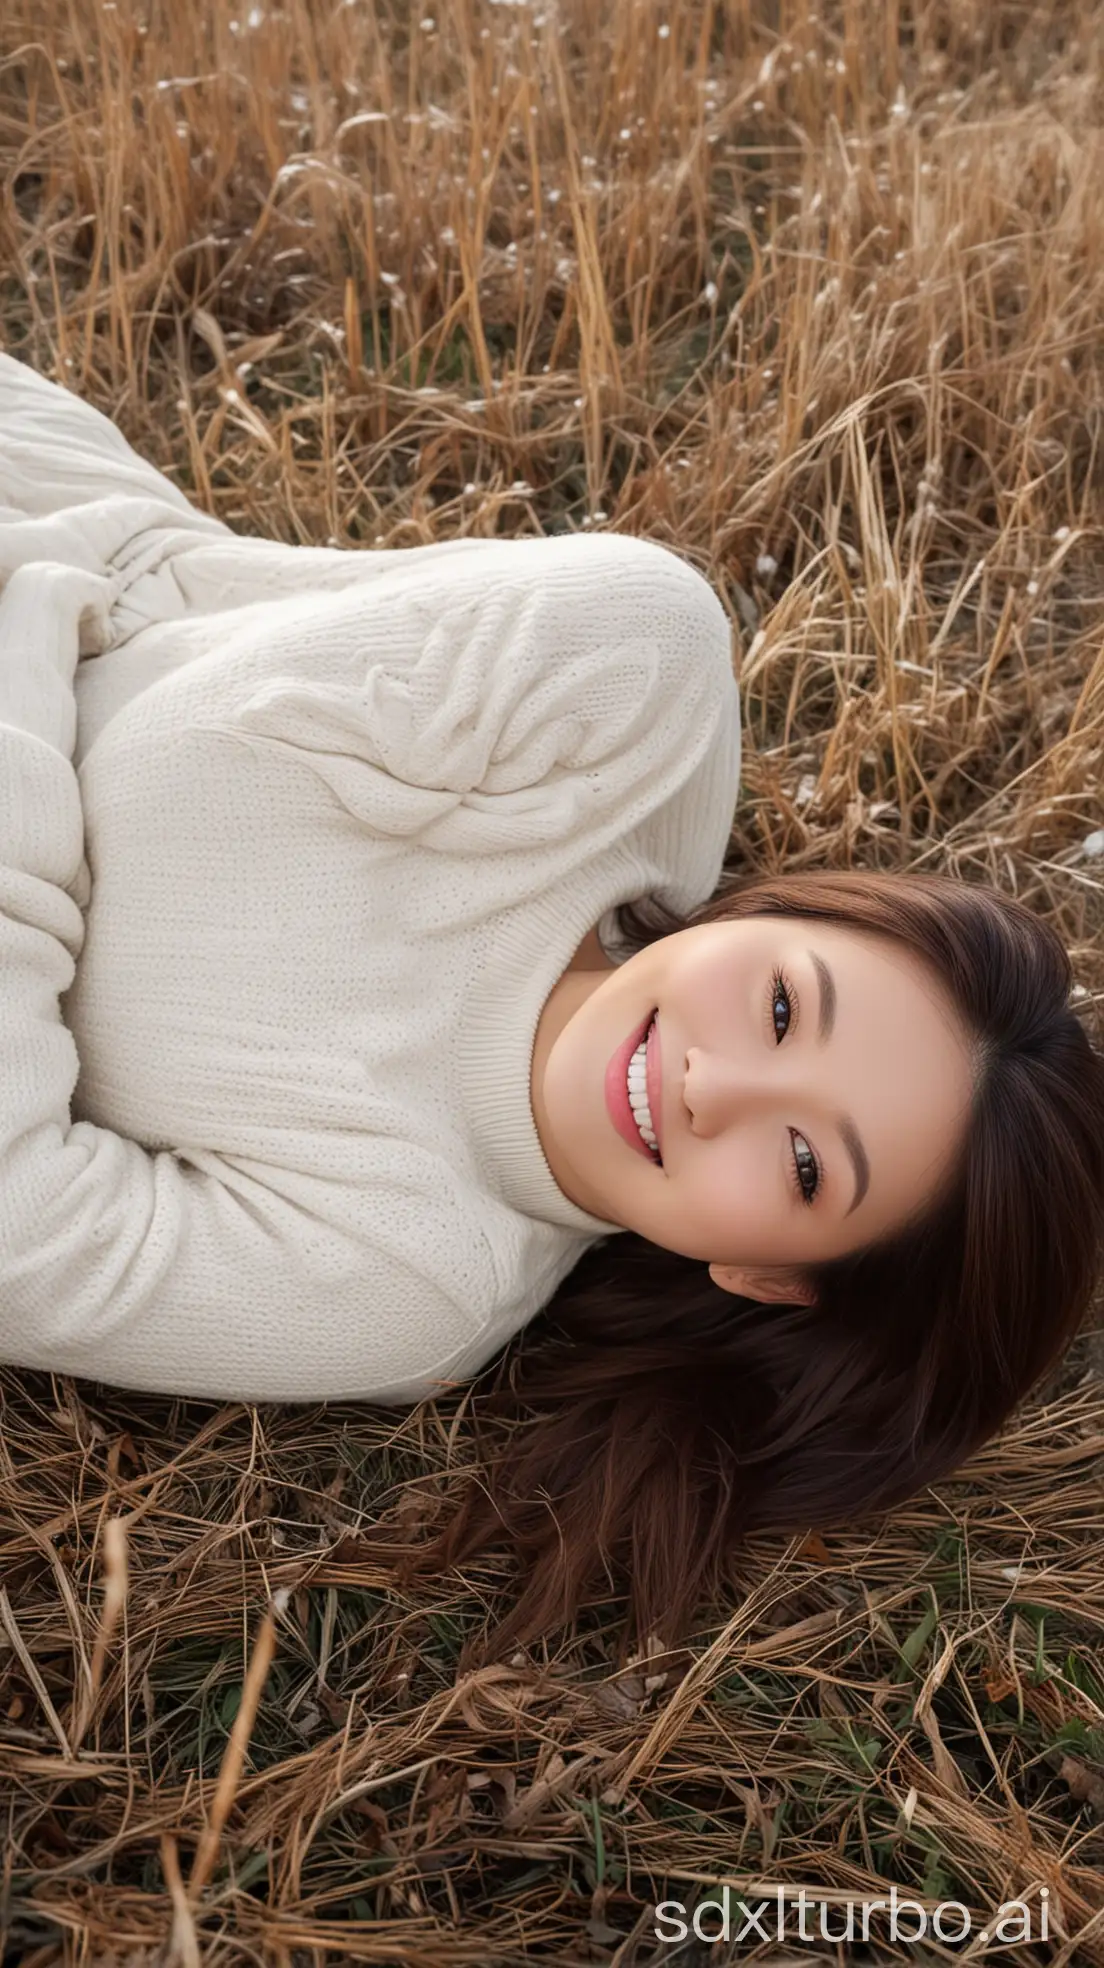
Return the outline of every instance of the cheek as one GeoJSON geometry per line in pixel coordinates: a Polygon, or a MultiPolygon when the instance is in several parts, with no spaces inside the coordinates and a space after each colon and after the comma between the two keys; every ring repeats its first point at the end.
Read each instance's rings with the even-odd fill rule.
{"type": "Polygon", "coordinates": [[[719,1138],[695,1143],[696,1151],[683,1171],[679,1206],[694,1223],[720,1230],[729,1224],[743,1228],[769,1213],[773,1216],[786,1199],[778,1164],[777,1144],[760,1130],[747,1128],[735,1131],[727,1141],[719,1138]]]}

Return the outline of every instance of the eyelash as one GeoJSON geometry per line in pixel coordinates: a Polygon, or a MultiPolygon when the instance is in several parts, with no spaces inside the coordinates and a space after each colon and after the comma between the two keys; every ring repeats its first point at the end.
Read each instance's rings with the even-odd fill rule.
{"type": "MultiPolygon", "coordinates": [[[[772,976],[767,1001],[768,1021],[777,1044],[782,1042],[774,1028],[774,1007],[779,998],[785,1001],[788,1017],[787,1032],[782,1036],[789,1036],[791,1030],[796,1028],[799,1013],[795,994],[784,972],[777,968],[772,976]]],[[[805,1138],[790,1128],[791,1142],[801,1141],[816,1174],[816,1182],[811,1195],[807,1193],[801,1178],[801,1172],[795,1147],[791,1162],[791,1181],[796,1193],[803,1204],[810,1206],[815,1202],[822,1186],[823,1172],[819,1160],[805,1138]]]]}

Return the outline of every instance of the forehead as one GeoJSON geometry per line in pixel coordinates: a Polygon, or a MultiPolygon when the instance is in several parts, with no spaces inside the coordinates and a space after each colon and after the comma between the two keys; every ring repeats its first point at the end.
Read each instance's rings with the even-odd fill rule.
{"type": "Polygon", "coordinates": [[[868,1009],[873,1002],[884,1015],[924,1016],[947,1027],[957,1038],[962,1026],[948,988],[932,965],[900,941],[882,933],[816,921],[780,919],[773,925],[760,917],[766,928],[781,932],[787,949],[803,953],[809,960],[818,955],[831,971],[842,1018],[844,992],[868,1009]]]}
{"type": "Polygon", "coordinates": [[[896,980],[897,988],[922,993],[947,1013],[954,1013],[950,998],[936,970],[896,938],[877,931],[813,919],[776,915],[753,915],[714,924],[701,925],[684,933],[689,948],[703,956],[712,951],[720,959],[744,954],[751,958],[821,955],[835,971],[838,967],[855,987],[867,975],[884,984],[896,980]]]}
{"type": "Polygon", "coordinates": [[[718,982],[731,965],[747,984],[761,980],[765,991],[774,967],[793,968],[790,980],[798,989],[806,1035],[818,1028],[821,990],[815,956],[828,967],[834,989],[833,1031],[822,1056],[847,1067],[862,1061],[878,1080],[943,1115],[949,1098],[959,1103],[972,1074],[970,1045],[949,991],[936,971],[900,941],[879,933],[815,920],[781,916],[752,916],[701,928],[714,942],[701,941],[696,950],[718,982]]]}

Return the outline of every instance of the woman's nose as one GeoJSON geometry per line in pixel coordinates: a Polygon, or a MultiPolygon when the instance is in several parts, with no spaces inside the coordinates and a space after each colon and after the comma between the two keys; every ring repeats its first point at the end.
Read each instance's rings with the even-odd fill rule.
{"type": "Polygon", "coordinates": [[[771,1061],[762,1054],[748,1058],[692,1047],[687,1050],[684,1098],[699,1132],[711,1132],[730,1123],[735,1116],[758,1116],[778,1101],[786,1083],[780,1062],[771,1061]]]}

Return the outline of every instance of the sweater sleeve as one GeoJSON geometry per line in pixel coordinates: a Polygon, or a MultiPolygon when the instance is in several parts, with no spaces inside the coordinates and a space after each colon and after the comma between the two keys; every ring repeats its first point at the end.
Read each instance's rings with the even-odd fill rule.
{"type": "MultiPolygon", "coordinates": [[[[212,515],[201,513],[174,482],[133,449],[118,426],[84,399],[0,351],[0,583],[21,563],[44,561],[121,574],[104,649],[116,648],[152,625],[184,617],[223,612],[297,595],[371,584],[404,554],[405,549],[351,550],[334,547],[296,546],[236,533],[212,515]]],[[[473,542],[447,541],[419,551],[432,560],[463,556],[473,542]]]]}
{"type": "Polygon", "coordinates": [[[314,1400],[343,1389],[351,1399],[412,1400],[467,1372],[498,1283],[485,1238],[464,1226],[456,1198],[449,1199],[453,1289],[417,1268],[417,1223],[407,1225],[406,1256],[342,1232],[214,1154],[187,1159],[170,1149],[155,1153],[107,1129],[70,1117],[80,1062],[58,1004],[74,977],[85,925],[71,890],[84,856],[84,828],[79,783],[72,761],[76,719],[72,685],[82,628],[101,634],[111,583],[71,567],[27,563],[12,574],[0,598],[0,1359],[11,1365],[68,1372],[132,1387],[216,1397],[233,1387],[241,1399],[314,1400]]]}
{"type": "Polygon", "coordinates": [[[477,544],[489,550],[419,570],[416,549],[401,557],[407,564],[366,594],[350,591],[290,607],[282,623],[265,631],[263,680],[212,725],[248,745],[278,745],[325,781],[352,815],[376,834],[416,837],[429,848],[460,855],[527,854],[585,838],[588,854],[598,854],[684,788],[727,725],[738,755],[739,710],[727,616],[711,585],[674,552],[630,536],[585,534],[477,544]]]}

